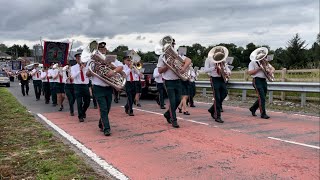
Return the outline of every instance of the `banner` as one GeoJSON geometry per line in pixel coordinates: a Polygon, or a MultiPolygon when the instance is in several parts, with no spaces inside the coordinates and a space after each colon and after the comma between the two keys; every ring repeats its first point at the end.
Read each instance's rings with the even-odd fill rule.
{"type": "Polygon", "coordinates": [[[51,63],[61,63],[62,66],[65,66],[67,62],[69,46],[69,43],[59,42],[54,42],[46,41],[44,42],[43,59],[43,66],[47,67],[50,66],[51,63]]]}
{"type": "Polygon", "coordinates": [[[11,69],[14,70],[21,70],[21,65],[22,65],[21,61],[11,61],[12,65],[11,69]]]}

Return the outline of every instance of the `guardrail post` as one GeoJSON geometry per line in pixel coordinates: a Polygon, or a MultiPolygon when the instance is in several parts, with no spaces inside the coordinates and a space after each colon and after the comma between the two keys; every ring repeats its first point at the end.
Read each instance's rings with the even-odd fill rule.
{"type": "MultiPolygon", "coordinates": [[[[286,77],[287,69],[285,68],[283,68],[281,72],[281,82],[285,82],[286,81],[286,77]]],[[[282,91],[281,93],[281,97],[280,97],[283,102],[285,99],[285,92],[282,91]]]]}
{"type": "Polygon", "coordinates": [[[242,101],[246,101],[246,98],[247,90],[242,90],[242,101]]]}
{"type": "Polygon", "coordinates": [[[205,97],[206,97],[206,88],[203,88],[202,92],[202,96],[205,97]]]}
{"type": "Polygon", "coordinates": [[[269,104],[272,104],[273,102],[273,91],[269,91],[269,104]]]}
{"type": "Polygon", "coordinates": [[[244,81],[248,81],[248,74],[247,71],[249,70],[244,70],[244,81]]]}
{"type": "Polygon", "coordinates": [[[306,104],[306,92],[302,92],[301,95],[301,105],[303,108],[306,104]]]}

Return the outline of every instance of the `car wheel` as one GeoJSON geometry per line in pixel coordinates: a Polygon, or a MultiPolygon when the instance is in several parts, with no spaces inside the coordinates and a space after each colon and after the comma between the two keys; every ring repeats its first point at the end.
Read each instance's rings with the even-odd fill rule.
{"type": "Polygon", "coordinates": [[[5,87],[10,87],[10,83],[9,83],[5,85],[7,86],[5,87]]]}

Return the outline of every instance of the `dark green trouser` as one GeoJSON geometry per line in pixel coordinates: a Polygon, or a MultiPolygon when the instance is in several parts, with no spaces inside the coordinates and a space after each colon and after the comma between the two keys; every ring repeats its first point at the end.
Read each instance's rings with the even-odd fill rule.
{"type": "Polygon", "coordinates": [[[86,114],[86,112],[90,104],[90,95],[89,88],[87,84],[74,84],[75,94],[76,99],[77,103],[78,114],[78,118],[84,118],[84,117],[86,114]]]}
{"type": "Polygon", "coordinates": [[[57,98],[56,87],[55,87],[57,83],[55,82],[50,82],[50,86],[51,94],[52,102],[53,104],[57,104],[57,98]]]}
{"type": "Polygon", "coordinates": [[[190,105],[194,105],[194,100],[193,99],[196,93],[196,89],[195,82],[190,82],[190,96],[189,97],[190,105]]]}
{"type": "Polygon", "coordinates": [[[108,116],[111,106],[113,91],[112,87],[105,87],[94,85],[93,86],[93,92],[95,96],[99,106],[101,120],[102,122],[103,131],[107,130],[111,130],[110,129],[109,117],[108,116]]]}
{"type": "Polygon", "coordinates": [[[211,77],[211,84],[213,91],[214,98],[214,102],[212,106],[209,109],[209,110],[215,119],[217,118],[221,118],[221,112],[222,102],[226,96],[227,95],[227,91],[226,84],[223,79],[222,77],[211,77]]]}
{"type": "Polygon", "coordinates": [[[157,83],[156,86],[157,84],[157,89],[159,93],[159,103],[161,107],[164,106],[164,94],[165,88],[164,87],[164,83],[157,83]]]}
{"type": "Polygon", "coordinates": [[[44,92],[45,100],[45,102],[49,103],[50,99],[51,92],[50,89],[50,83],[48,82],[43,82],[42,84],[44,92]]]}
{"type": "Polygon", "coordinates": [[[75,98],[76,100],[75,96],[74,85],[72,84],[65,84],[65,92],[68,99],[70,113],[74,113],[74,108],[75,98]]]}
{"type": "Polygon", "coordinates": [[[165,80],[164,85],[165,83],[165,88],[167,92],[170,104],[169,109],[169,110],[165,112],[165,116],[170,116],[172,121],[177,121],[176,114],[176,110],[180,103],[181,99],[181,81],[180,79],[178,80],[165,80]]]}
{"type": "Polygon", "coordinates": [[[36,99],[40,99],[41,94],[42,90],[41,92],[42,86],[42,81],[40,80],[33,80],[33,84],[35,93],[36,99]]]}
{"type": "Polygon", "coordinates": [[[133,108],[132,108],[134,100],[136,93],[136,81],[131,81],[133,82],[127,81],[125,87],[126,92],[127,96],[127,102],[125,106],[125,109],[129,111],[129,113],[133,113],[133,108]]]}
{"type": "Polygon", "coordinates": [[[252,105],[251,109],[254,111],[256,111],[259,107],[261,115],[265,115],[266,114],[265,105],[265,100],[267,92],[267,82],[265,78],[261,78],[255,77],[253,80],[253,86],[255,89],[258,95],[258,100],[252,105]]]}

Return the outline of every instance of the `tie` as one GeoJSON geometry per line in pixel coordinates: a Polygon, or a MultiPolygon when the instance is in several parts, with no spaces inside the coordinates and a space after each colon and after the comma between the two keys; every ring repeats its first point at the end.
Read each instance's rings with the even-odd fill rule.
{"type": "Polygon", "coordinates": [[[130,82],[134,81],[133,80],[133,75],[131,71],[130,73],[130,82]]]}
{"type": "Polygon", "coordinates": [[[84,82],[84,75],[82,69],[80,70],[81,74],[81,81],[84,82]]]}
{"type": "Polygon", "coordinates": [[[220,70],[217,66],[216,71],[217,69],[217,74],[220,75],[220,70]]]}
{"type": "Polygon", "coordinates": [[[39,75],[37,71],[36,76],[37,74],[37,78],[39,78],[39,75]]]}
{"type": "Polygon", "coordinates": [[[62,82],[62,77],[59,73],[59,78],[61,84],[62,82]]]}
{"type": "Polygon", "coordinates": [[[49,83],[49,77],[47,75],[47,80],[49,83]]]}

